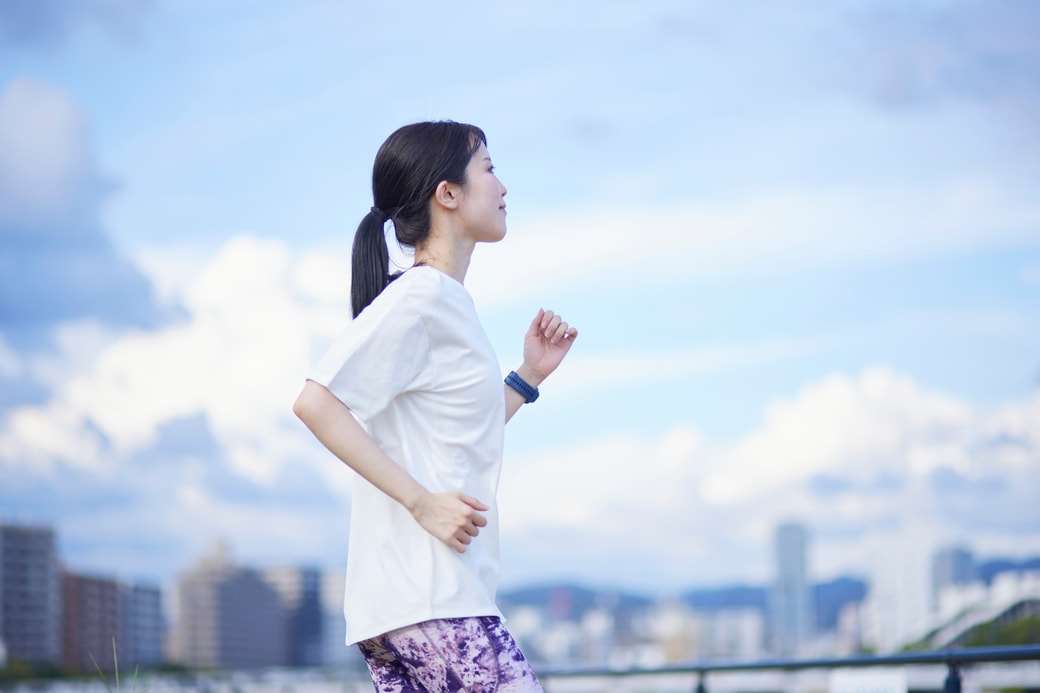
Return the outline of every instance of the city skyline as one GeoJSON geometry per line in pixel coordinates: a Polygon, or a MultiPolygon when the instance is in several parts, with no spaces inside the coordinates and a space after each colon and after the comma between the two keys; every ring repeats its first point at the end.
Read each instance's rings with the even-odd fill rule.
{"type": "MultiPolygon", "coordinates": [[[[774,619],[772,600],[781,578],[781,567],[778,563],[780,543],[770,547],[773,564],[768,577],[761,581],[738,579],[729,582],[708,584],[690,583],[676,589],[660,590],[620,588],[616,585],[578,580],[543,580],[513,585],[501,591],[509,602],[517,595],[545,589],[570,588],[616,594],[638,599],[671,599],[682,597],[697,603],[704,601],[704,607],[711,611],[721,605],[749,606],[762,611],[764,619],[774,619]]],[[[1040,572],[1040,555],[1016,556],[1000,555],[980,556],[964,543],[936,547],[931,553],[924,552],[920,565],[926,565],[931,596],[937,597],[943,588],[975,583],[988,584],[1002,572],[1040,572]],[[949,569],[949,557],[956,556],[960,571],[951,573],[949,569]],[[970,577],[962,570],[965,564],[970,565],[970,577]]],[[[211,564],[230,565],[275,577],[282,571],[316,571],[331,576],[342,576],[344,566],[324,564],[314,559],[297,562],[253,562],[237,553],[233,544],[223,540],[217,540],[189,558],[178,572],[163,581],[144,580],[135,582],[133,587],[176,591],[180,578],[211,564]]],[[[57,569],[85,578],[127,583],[127,578],[116,571],[92,571],[69,561],[60,548],[61,538],[53,526],[46,524],[25,524],[0,518],[0,527],[32,533],[42,533],[51,536],[57,569]]],[[[867,590],[876,575],[855,573],[819,577],[806,570],[804,574],[789,580],[814,590],[850,581],[861,582],[867,590]]],[[[784,522],[775,527],[774,543],[783,530],[796,528],[805,533],[805,569],[810,563],[809,530],[798,523],[784,522]]],[[[822,619],[833,620],[834,614],[821,615],[813,605],[808,616],[817,625],[808,627],[811,632],[817,630],[822,619]]],[[[937,601],[930,606],[938,607],[937,601]]]]}
{"type": "Polygon", "coordinates": [[[539,306],[558,310],[582,332],[570,358],[508,427],[501,489],[502,588],[564,580],[657,592],[770,579],[772,528],[793,517],[813,530],[812,579],[871,574],[896,542],[929,549],[963,543],[979,557],[1040,555],[1040,201],[1040,154],[1034,126],[1040,107],[1040,6],[999,0],[868,1],[822,6],[796,0],[739,10],[726,3],[525,3],[522,8],[464,5],[448,17],[419,2],[356,8],[328,0],[241,3],[100,1],[0,4],[0,518],[55,525],[67,560],[80,570],[167,583],[218,538],[233,544],[243,563],[261,565],[345,562],[352,475],[316,443],[289,410],[312,363],[349,316],[347,270],[352,232],[370,205],[370,166],[377,146],[397,125],[425,118],[451,118],[480,124],[507,195],[510,228],[505,242],[477,249],[466,281],[505,373],[518,365],[522,332],[539,306]],[[463,20],[473,35],[447,42],[463,20]]]}
{"type": "MultiPolygon", "coordinates": [[[[1011,619],[1027,620],[1040,602],[1040,556],[1017,566],[1007,561],[977,563],[973,554],[962,546],[942,548],[927,560],[897,562],[868,582],[846,579],[810,584],[804,571],[812,541],[806,529],[797,523],[782,523],[776,528],[775,581],[772,586],[695,590],[679,595],[641,595],[567,584],[546,585],[500,593],[500,604],[530,657],[541,666],[658,666],[706,659],[752,661],[767,655],[783,657],[840,656],[863,651],[892,652],[909,647],[953,648],[987,636],[993,625],[1011,619]],[[935,585],[936,594],[917,593],[919,586],[935,585]]],[[[217,544],[185,570],[168,590],[79,573],[62,564],[51,528],[0,524],[0,666],[14,662],[18,669],[56,667],[68,673],[89,671],[95,663],[108,672],[116,666],[109,643],[118,642],[120,663],[151,668],[173,664],[193,669],[244,669],[362,665],[357,651],[344,647],[342,571],[303,566],[259,567],[238,562],[227,545],[217,544]]]]}

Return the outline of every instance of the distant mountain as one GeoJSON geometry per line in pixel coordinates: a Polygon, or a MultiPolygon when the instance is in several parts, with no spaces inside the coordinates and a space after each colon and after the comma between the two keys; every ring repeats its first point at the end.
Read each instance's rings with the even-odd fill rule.
{"type": "MultiPolygon", "coordinates": [[[[769,608],[770,588],[739,585],[708,589],[691,590],[683,595],[684,601],[696,610],[709,612],[745,608],[757,609],[766,615],[769,608]]],[[[862,579],[851,577],[840,577],[833,580],[814,585],[813,590],[816,609],[817,629],[824,631],[835,630],[841,609],[847,604],[863,600],[867,591],[867,583],[862,579]]]]}
{"type": "Polygon", "coordinates": [[[1040,556],[1028,559],[1017,561],[1006,559],[993,559],[979,564],[977,571],[979,579],[983,581],[988,585],[991,584],[995,576],[1003,572],[1020,571],[1040,571],[1040,556]]]}
{"type": "Polygon", "coordinates": [[[814,590],[817,630],[824,632],[836,631],[839,614],[847,604],[860,602],[865,598],[869,584],[861,579],[849,577],[840,577],[832,581],[815,584],[814,590]]]}
{"type": "Polygon", "coordinates": [[[562,583],[517,589],[498,593],[498,602],[500,607],[506,610],[523,606],[534,607],[550,615],[551,618],[562,620],[578,620],[591,608],[603,608],[622,613],[645,609],[654,603],[655,599],[641,594],[611,590],[596,590],[573,584],[562,583]]]}
{"type": "Polygon", "coordinates": [[[690,590],[682,595],[683,601],[694,609],[699,611],[710,612],[746,608],[756,609],[765,612],[768,606],[768,593],[766,588],[753,586],[737,585],[714,588],[690,590]]]}

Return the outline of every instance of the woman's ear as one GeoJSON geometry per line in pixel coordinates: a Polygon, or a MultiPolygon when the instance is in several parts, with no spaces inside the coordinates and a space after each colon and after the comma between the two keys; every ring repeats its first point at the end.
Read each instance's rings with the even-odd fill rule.
{"type": "Polygon", "coordinates": [[[441,181],[437,186],[434,193],[433,198],[437,204],[446,209],[456,209],[458,205],[461,194],[461,187],[457,184],[446,181],[441,181]]]}

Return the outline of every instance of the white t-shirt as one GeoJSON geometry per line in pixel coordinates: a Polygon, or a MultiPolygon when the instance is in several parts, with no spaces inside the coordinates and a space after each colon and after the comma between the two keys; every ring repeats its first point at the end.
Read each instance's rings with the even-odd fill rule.
{"type": "Polygon", "coordinates": [[[502,617],[495,603],[499,562],[498,521],[496,499],[503,450],[505,407],[500,365],[478,319],[472,299],[461,283],[432,267],[418,265],[392,282],[348,326],[317,365],[310,378],[325,386],[353,412],[384,451],[431,492],[460,490],[489,506],[486,526],[461,555],[425,531],[404,507],[357,475],[353,496],[344,607],[347,645],[429,619],[494,615],[502,617]]]}

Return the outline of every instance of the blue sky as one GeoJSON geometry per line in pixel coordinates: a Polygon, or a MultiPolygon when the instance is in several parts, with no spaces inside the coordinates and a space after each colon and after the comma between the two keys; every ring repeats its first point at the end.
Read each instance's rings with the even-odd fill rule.
{"type": "Polygon", "coordinates": [[[794,517],[811,527],[813,574],[868,573],[895,543],[966,544],[982,555],[1025,556],[1040,548],[1040,175],[1040,6],[1026,1],[525,3],[509,7],[477,3],[216,2],[0,1],[0,516],[57,526],[64,558],[75,569],[165,582],[221,538],[247,563],[343,563],[351,475],[310,439],[288,410],[310,364],[348,318],[349,248],[355,226],[370,204],[370,162],[386,134],[408,121],[445,117],[481,125],[509,196],[509,234],[502,244],[478,248],[467,281],[506,372],[518,363],[522,331],[538,307],[555,308],[582,331],[569,361],[509,428],[501,494],[504,586],[560,579],[647,590],[769,579],[772,527],[794,517]]]}

